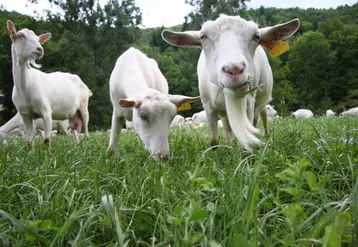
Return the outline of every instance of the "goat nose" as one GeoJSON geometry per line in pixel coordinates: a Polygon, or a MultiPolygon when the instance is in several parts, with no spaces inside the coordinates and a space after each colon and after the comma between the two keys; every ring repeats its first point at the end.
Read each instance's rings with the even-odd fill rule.
{"type": "Polygon", "coordinates": [[[222,68],[223,72],[232,76],[236,76],[241,74],[243,73],[246,66],[247,65],[243,62],[233,65],[223,66],[222,68]]]}
{"type": "Polygon", "coordinates": [[[165,162],[169,161],[170,157],[169,155],[164,155],[160,154],[159,157],[161,162],[165,162]]]}
{"type": "Polygon", "coordinates": [[[41,47],[37,47],[36,50],[40,52],[43,52],[43,48],[41,47]]]}

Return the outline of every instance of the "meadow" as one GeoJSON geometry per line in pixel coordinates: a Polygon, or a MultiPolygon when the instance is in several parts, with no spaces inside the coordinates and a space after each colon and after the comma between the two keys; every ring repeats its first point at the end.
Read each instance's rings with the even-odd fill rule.
{"type": "MultiPolygon", "coordinates": [[[[271,136],[262,139],[266,142],[251,153],[244,151],[238,143],[234,142],[232,147],[221,146],[215,150],[209,148],[210,139],[207,128],[188,131],[172,130],[170,136],[171,161],[165,164],[155,164],[141,145],[133,131],[123,132],[120,139],[120,150],[113,158],[107,158],[105,154],[109,138],[108,132],[93,132],[76,146],[71,136],[53,136],[51,153],[47,151],[41,138],[36,138],[35,152],[29,153],[24,139],[14,138],[0,148],[0,246],[7,246],[212,246],[358,246],[358,191],[358,118],[318,117],[313,119],[296,120],[291,118],[276,119],[270,126],[271,136]]],[[[221,133],[219,142],[223,145],[223,138],[221,133]]]]}

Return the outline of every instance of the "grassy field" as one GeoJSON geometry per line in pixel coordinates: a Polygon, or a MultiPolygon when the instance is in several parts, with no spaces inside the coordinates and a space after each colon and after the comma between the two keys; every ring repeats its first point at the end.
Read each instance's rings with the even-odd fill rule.
{"type": "Polygon", "coordinates": [[[252,153],[245,152],[236,141],[231,148],[223,146],[215,150],[208,149],[210,140],[208,129],[198,129],[188,132],[175,130],[170,133],[171,162],[164,164],[157,164],[153,162],[132,131],[123,133],[120,140],[120,151],[112,158],[108,159],[105,154],[109,138],[109,133],[92,133],[77,146],[71,137],[55,136],[52,143],[53,150],[50,154],[44,146],[40,137],[36,140],[34,153],[27,153],[25,139],[11,139],[8,144],[0,147],[0,246],[159,246],[297,246],[358,246],[358,191],[358,118],[319,118],[303,120],[278,119],[271,126],[271,136],[265,139],[265,144],[252,153]]]}

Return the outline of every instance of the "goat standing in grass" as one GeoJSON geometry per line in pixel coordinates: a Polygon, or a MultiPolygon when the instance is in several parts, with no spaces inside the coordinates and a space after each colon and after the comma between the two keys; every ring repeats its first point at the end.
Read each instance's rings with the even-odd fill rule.
{"type": "Polygon", "coordinates": [[[92,93],[77,75],[61,72],[45,73],[29,65],[39,68],[35,61],[37,59],[41,59],[44,54],[44,50],[41,44],[47,41],[51,36],[50,32],[38,36],[32,31],[27,29],[23,29],[17,32],[13,23],[8,19],[7,24],[8,31],[12,42],[11,50],[12,54],[12,66],[14,85],[12,96],[12,100],[24,123],[29,150],[33,150],[33,141],[35,134],[35,130],[34,119],[42,118],[44,122],[45,144],[50,146],[50,141],[52,126],[52,119],[59,120],[63,120],[68,119],[73,130],[74,138],[78,141],[76,133],[76,127],[84,127],[85,136],[88,136],[88,122],[89,118],[88,107],[88,101],[92,93]]]}
{"type": "Polygon", "coordinates": [[[211,145],[216,146],[218,142],[218,133],[217,129],[218,115],[222,119],[226,144],[231,145],[231,130],[246,149],[251,150],[254,145],[262,142],[254,134],[259,132],[255,127],[259,114],[263,120],[265,130],[268,134],[267,123],[267,112],[265,106],[271,99],[273,80],[272,71],[262,46],[272,49],[276,43],[294,34],[299,29],[299,19],[294,19],[289,22],[269,27],[259,28],[257,24],[251,21],[247,21],[238,16],[222,15],[214,21],[205,21],[200,31],[175,32],[163,29],[162,38],[174,46],[202,48],[197,68],[198,75],[200,96],[208,119],[211,133],[211,145]]]}

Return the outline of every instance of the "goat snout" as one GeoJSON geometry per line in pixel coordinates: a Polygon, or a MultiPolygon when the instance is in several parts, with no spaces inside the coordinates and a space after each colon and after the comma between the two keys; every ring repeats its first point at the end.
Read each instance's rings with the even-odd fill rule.
{"type": "Polygon", "coordinates": [[[234,77],[243,74],[244,70],[245,70],[246,64],[245,62],[242,62],[237,64],[227,65],[222,67],[222,71],[227,75],[234,77]]]}
{"type": "Polygon", "coordinates": [[[169,161],[170,157],[169,155],[164,155],[160,154],[158,155],[161,162],[165,162],[169,161]]]}
{"type": "Polygon", "coordinates": [[[44,53],[44,49],[43,48],[39,46],[39,47],[36,48],[36,49],[33,53],[37,55],[38,56],[42,56],[44,53]]]}
{"type": "Polygon", "coordinates": [[[152,155],[153,159],[157,162],[161,162],[164,163],[169,161],[170,157],[170,155],[168,154],[154,154],[152,155]]]}

